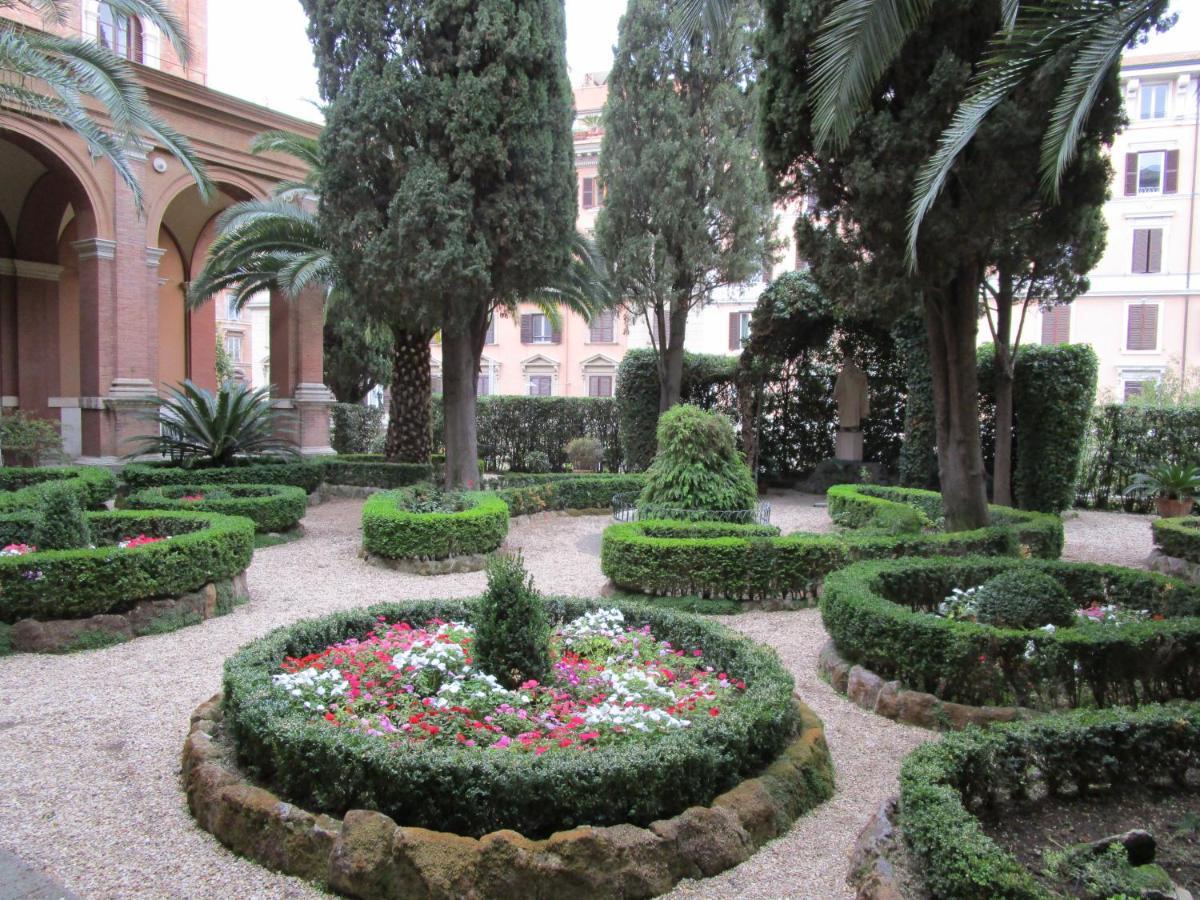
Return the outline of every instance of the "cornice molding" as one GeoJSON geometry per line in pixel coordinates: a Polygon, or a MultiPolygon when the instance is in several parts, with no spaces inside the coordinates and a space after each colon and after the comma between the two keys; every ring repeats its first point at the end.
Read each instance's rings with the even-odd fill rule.
{"type": "Polygon", "coordinates": [[[87,238],[72,242],[72,246],[76,251],[78,256],[81,261],[90,259],[115,260],[116,256],[117,242],[101,238],[87,238]]]}

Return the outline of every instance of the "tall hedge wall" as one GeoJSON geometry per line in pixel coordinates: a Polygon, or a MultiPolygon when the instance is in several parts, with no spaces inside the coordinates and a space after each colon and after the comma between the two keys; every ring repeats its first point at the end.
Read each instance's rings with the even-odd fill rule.
{"type": "MultiPolygon", "coordinates": [[[[479,453],[488,470],[522,469],[529,452],[542,452],[548,455],[553,471],[559,471],[568,460],[564,449],[568,442],[577,437],[595,437],[603,446],[605,470],[615,471],[620,464],[621,454],[618,433],[617,401],[612,398],[504,396],[479,397],[477,407],[477,428],[479,453]]],[[[434,446],[444,446],[444,421],[442,397],[434,397],[434,446]]]]}
{"type": "Polygon", "coordinates": [[[1167,461],[1200,465],[1200,407],[1150,407],[1110,404],[1097,409],[1091,417],[1086,435],[1086,449],[1077,490],[1077,502],[1098,507],[1148,508],[1149,503],[1124,497],[1124,492],[1136,474],[1160,462],[1167,461]]]}

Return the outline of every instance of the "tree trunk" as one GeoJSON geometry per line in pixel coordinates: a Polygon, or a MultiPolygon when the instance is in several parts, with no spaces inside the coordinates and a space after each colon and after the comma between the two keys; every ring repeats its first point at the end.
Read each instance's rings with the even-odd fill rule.
{"type": "Polygon", "coordinates": [[[428,463],[432,450],[431,419],[431,376],[429,343],[432,337],[430,332],[408,330],[395,325],[393,329],[392,372],[388,429],[386,438],[385,455],[389,461],[419,463],[428,463]]]}
{"type": "Polygon", "coordinates": [[[687,305],[673,300],[670,309],[670,322],[669,333],[664,350],[660,336],[660,352],[662,359],[660,385],[660,414],[678,404],[681,400],[683,365],[683,354],[687,315],[687,305]]]}
{"type": "Polygon", "coordinates": [[[479,469],[476,418],[476,402],[479,362],[488,314],[487,305],[479,304],[476,308],[453,317],[450,324],[443,331],[443,386],[446,459],[445,485],[447,489],[478,489],[482,483],[479,469]]]}
{"type": "Polygon", "coordinates": [[[973,267],[960,270],[944,292],[926,294],[923,304],[925,321],[928,334],[936,419],[938,460],[946,528],[952,532],[984,527],[988,520],[985,478],[979,424],[978,385],[976,350],[977,320],[977,299],[980,280],[979,270],[973,267]]]}
{"type": "Polygon", "coordinates": [[[995,426],[993,476],[993,503],[1004,506],[1013,506],[1012,483],[1013,414],[1014,354],[1011,341],[1012,309],[1012,280],[1008,272],[1002,267],[999,274],[1000,284],[997,301],[996,340],[995,426]]]}
{"type": "Polygon", "coordinates": [[[759,430],[759,418],[762,401],[762,379],[745,367],[739,367],[735,382],[739,414],[741,421],[741,442],[746,461],[758,481],[759,430]]]}

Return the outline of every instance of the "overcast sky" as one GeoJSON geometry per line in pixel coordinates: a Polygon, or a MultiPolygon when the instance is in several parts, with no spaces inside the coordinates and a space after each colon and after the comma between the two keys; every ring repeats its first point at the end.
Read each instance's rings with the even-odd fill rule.
{"type": "MultiPolygon", "coordinates": [[[[209,0],[209,87],[298,116],[319,122],[320,117],[312,105],[317,97],[311,51],[305,31],[306,19],[298,0],[209,0]]],[[[567,12],[567,54],[573,83],[580,81],[586,72],[605,71],[610,67],[618,20],[625,7],[625,0],[565,0],[567,12]]],[[[1155,35],[1143,52],[1200,51],[1200,11],[1195,0],[1173,0],[1173,8],[1181,13],[1178,26],[1164,35],[1155,35]]]]}

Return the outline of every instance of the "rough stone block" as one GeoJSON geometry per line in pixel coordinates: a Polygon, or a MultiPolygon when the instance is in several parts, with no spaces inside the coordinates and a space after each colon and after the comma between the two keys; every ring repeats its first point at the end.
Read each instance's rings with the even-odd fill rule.
{"type": "Polygon", "coordinates": [[[884,683],[882,678],[874,673],[856,664],[850,671],[847,686],[847,697],[855,704],[865,709],[873,711],[879,695],[884,683]]]}

